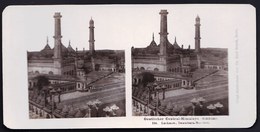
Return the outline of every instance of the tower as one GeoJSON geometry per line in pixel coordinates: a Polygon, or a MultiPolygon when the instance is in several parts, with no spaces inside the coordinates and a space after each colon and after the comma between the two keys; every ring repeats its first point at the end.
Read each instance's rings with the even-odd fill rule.
{"type": "Polygon", "coordinates": [[[54,37],[53,35],[54,41],[54,57],[53,55],[54,63],[54,67],[56,70],[55,74],[60,74],[61,76],[62,72],[61,70],[62,64],[62,48],[61,37],[62,39],[61,32],[61,22],[60,18],[62,17],[59,12],[56,12],[54,15],[55,24],[54,31],[54,37]]]}
{"type": "Polygon", "coordinates": [[[166,52],[167,48],[167,42],[168,44],[167,34],[168,36],[167,27],[167,14],[168,14],[167,10],[161,10],[159,14],[161,15],[160,28],[160,34],[159,32],[160,36],[160,55],[162,56],[166,56],[167,54],[167,50],[166,52]]]}
{"type": "Polygon", "coordinates": [[[91,55],[94,55],[95,51],[94,44],[95,40],[94,39],[94,21],[92,19],[92,17],[89,23],[89,50],[91,55]]]}
{"type": "Polygon", "coordinates": [[[200,23],[200,19],[198,15],[195,20],[196,21],[195,26],[195,51],[196,53],[200,53],[200,38],[201,40],[200,33],[200,28],[201,24],[200,23]]]}

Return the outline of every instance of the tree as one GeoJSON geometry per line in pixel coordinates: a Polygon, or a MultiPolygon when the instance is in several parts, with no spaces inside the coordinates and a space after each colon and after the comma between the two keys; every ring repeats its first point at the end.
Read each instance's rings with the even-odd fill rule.
{"type": "Polygon", "coordinates": [[[41,91],[44,86],[48,86],[50,83],[48,78],[44,76],[38,76],[37,79],[37,90],[40,91],[41,91]]]}
{"type": "Polygon", "coordinates": [[[143,86],[146,87],[146,85],[150,82],[154,82],[155,80],[154,75],[152,73],[148,72],[145,72],[141,73],[143,77],[142,83],[143,81],[143,86]]]}

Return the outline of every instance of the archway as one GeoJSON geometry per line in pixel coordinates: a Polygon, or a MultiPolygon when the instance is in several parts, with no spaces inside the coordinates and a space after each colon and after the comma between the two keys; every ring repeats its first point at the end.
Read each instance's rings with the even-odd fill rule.
{"type": "Polygon", "coordinates": [[[143,67],[141,67],[140,70],[145,70],[145,68],[143,67]]]}
{"type": "Polygon", "coordinates": [[[53,72],[51,71],[48,72],[50,73],[48,74],[53,75],[53,72]]]}
{"type": "Polygon", "coordinates": [[[158,68],[154,68],[154,71],[159,71],[159,69],[158,68]]]}

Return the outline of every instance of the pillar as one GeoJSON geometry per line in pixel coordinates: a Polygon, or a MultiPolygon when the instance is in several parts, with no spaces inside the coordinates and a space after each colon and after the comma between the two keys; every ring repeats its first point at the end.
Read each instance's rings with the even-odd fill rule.
{"type": "Polygon", "coordinates": [[[160,36],[160,55],[166,56],[167,50],[166,52],[168,40],[167,37],[168,34],[167,29],[167,14],[168,14],[167,10],[161,10],[161,12],[159,14],[161,15],[160,30],[160,34],[159,32],[160,36]]]}
{"type": "Polygon", "coordinates": [[[200,38],[201,40],[200,33],[200,28],[201,24],[200,23],[200,19],[198,15],[195,20],[196,21],[195,28],[195,51],[196,53],[200,53],[200,38]]]}
{"type": "Polygon", "coordinates": [[[91,55],[94,55],[95,50],[94,45],[95,40],[94,39],[94,21],[92,19],[92,17],[89,23],[89,50],[91,55]]]}

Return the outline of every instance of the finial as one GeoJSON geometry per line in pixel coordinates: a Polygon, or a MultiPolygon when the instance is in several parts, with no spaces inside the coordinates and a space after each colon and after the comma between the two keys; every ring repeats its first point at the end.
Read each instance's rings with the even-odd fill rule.
{"type": "Polygon", "coordinates": [[[71,42],[69,39],[69,47],[71,42]]]}
{"type": "Polygon", "coordinates": [[[48,39],[48,35],[47,37],[47,41],[46,39],[47,45],[49,41],[48,39]]]}
{"type": "Polygon", "coordinates": [[[76,46],[76,51],[77,53],[78,49],[76,46]]]}
{"type": "Polygon", "coordinates": [[[154,41],[154,34],[153,32],[152,38],[154,41]]]}
{"type": "Polygon", "coordinates": [[[175,44],[176,42],[176,35],[175,37],[175,44]]]}
{"type": "Polygon", "coordinates": [[[196,20],[200,20],[200,18],[198,14],[197,15],[196,20]]]}

